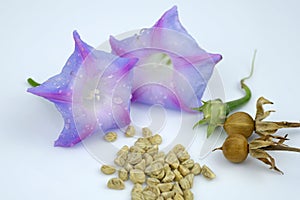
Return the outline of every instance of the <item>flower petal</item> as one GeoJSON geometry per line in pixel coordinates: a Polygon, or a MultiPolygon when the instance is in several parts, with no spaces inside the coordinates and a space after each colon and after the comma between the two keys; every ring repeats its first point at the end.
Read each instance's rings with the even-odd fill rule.
{"type": "Polygon", "coordinates": [[[120,56],[128,58],[135,57],[140,58],[134,70],[133,95],[132,101],[140,102],[150,104],[160,104],[169,108],[181,109],[192,112],[191,108],[201,106],[201,99],[204,91],[213,71],[213,66],[222,59],[221,55],[208,53],[199,47],[195,40],[191,37],[180,23],[178,18],[177,7],[175,6],[165,13],[152,28],[141,30],[140,34],[126,38],[120,41],[111,36],[110,41],[113,53],[120,56]],[[162,92],[166,95],[161,95],[162,92]]]}
{"type": "Polygon", "coordinates": [[[55,103],[58,110],[63,116],[65,124],[63,129],[59,137],[55,142],[55,146],[69,147],[74,145],[95,132],[105,132],[106,130],[127,126],[130,122],[129,113],[129,106],[131,95],[131,70],[137,61],[137,59],[120,58],[120,57],[94,49],[81,40],[77,32],[73,33],[75,44],[75,50],[68,60],[61,73],[49,79],[39,86],[27,89],[29,92],[45,98],[55,103]]]}

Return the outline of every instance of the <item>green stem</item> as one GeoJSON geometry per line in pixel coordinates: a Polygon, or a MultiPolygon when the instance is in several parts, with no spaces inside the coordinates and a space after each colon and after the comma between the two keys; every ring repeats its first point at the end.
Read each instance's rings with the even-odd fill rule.
{"type": "Polygon", "coordinates": [[[36,87],[40,85],[41,84],[35,81],[31,78],[28,78],[27,81],[29,84],[30,85],[33,87],[36,87]]]}
{"type": "Polygon", "coordinates": [[[241,85],[241,88],[245,91],[245,95],[241,98],[232,101],[226,102],[226,115],[228,115],[231,111],[236,109],[247,103],[251,98],[252,93],[248,86],[244,83],[244,81],[252,77],[254,69],[254,65],[256,54],[257,51],[255,49],[254,54],[252,60],[251,70],[250,75],[244,78],[240,81],[241,85]]]}

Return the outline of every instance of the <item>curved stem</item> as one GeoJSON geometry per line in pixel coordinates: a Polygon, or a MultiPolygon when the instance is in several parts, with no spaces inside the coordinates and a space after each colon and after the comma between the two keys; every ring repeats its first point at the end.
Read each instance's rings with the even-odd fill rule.
{"type": "Polygon", "coordinates": [[[36,87],[40,85],[40,83],[38,83],[31,78],[28,78],[27,80],[28,84],[32,86],[32,87],[36,87]]]}
{"type": "Polygon", "coordinates": [[[254,69],[254,65],[256,54],[257,51],[255,49],[254,54],[252,60],[251,70],[250,75],[244,78],[240,81],[241,85],[241,88],[245,91],[245,95],[241,98],[232,101],[226,102],[226,115],[230,113],[232,110],[236,109],[241,106],[247,103],[251,98],[252,94],[250,88],[244,83],[245,81],[246,80],[252,77],[254,69]]]}

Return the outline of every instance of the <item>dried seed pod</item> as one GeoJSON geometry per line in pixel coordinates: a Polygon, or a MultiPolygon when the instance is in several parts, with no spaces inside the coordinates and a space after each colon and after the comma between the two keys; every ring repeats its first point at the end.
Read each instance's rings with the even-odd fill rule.
{"type": "Polygon", "coordinates": [[[225,130],[228,135],[236,134],[240,134],[246,137],[247,139],[253,132],[255,127],[255,123],[252,117],[248,114],[244,112],[236,112],[231,115],[225,120],[224,127],[225,130]]]}
{"type": "Polygon", "coordinates": [[[184,199],[187,200],[194,200],[194,196],[192,192],[189,190],[184,190],[183,194],[184,192],[184,199]]]}
{"type": "Polygon", "coordinates": [[[180,185],[183,190],[190,189],[191,187],[189,180],[185,177],[186,178],[181,179],[179,182],[180,185]]]}
{"type": "Polygon", "coordinates": [[[129,147],[126,145],[125,145],[117,152],[117,156],[123,155],[124,154],[128,154],[129,150],[129,147]]]}
{"type": "Polygon", "coordinates": [[[206,178],[210,179],[214,179],[216,176],[212,170],[208,167],[205,165],[203,165],[201,172],[202,175],[206,178]]]}
{"type": "Polygon", "coordinates": [[[175,193],[174,200],[184,200],[183,196],[177,193],[175,193]]]}
{"type": "Polygon", "coordinates": [[[134,126],[129,125],[126,130],[125,132],[125,136],[128,137],[133,137],[135,134],[135,130],[134,126]]]}
{"type": "Polygon", "coordinates": [[[143,191],[142,193],[144,197],[145,200],[156,200],[157,196],[155,195],[156,194],[151,191],[147,190],[148,191],[143,191]]]}
{"type": "Polygon", "coordinates": [[[172,150],[176,155],[179,151],[185,151],[185,147],[183,145],[179,144],[178,144],[174,146],[172,150]]]}
{"type": "Polygon", "coordinates": [[[186,176],[184,177],[189,181],[191,189],[193,186],[194,178],[194,174],[189,174],[186,176]]]}
{"type": "Polygon", "coordinates": [[[125,185],[123,181],[119,178],[113,178],[109,180],[107,184],[107,187],[111,189],[119,190],[123,190],[125,187],[125,185]]]}
{"type": "Polygon", "coordinates": [[[152,136],[152,132],[148,127],[144,127],[143,129],[142,127],[142,133],[143,137],[151,137],[152,136]]]}
{"type": "Polygon", "coordinates": [[[185,151],[180,151],[177,153],[177,157],[180,162],[186,161],[186,160],[190,159],[190,156],[187,151],[183,150],[185,151]]]}
{"type": "Polygon", "coordinates": [[[167,163],[174,169],[178,168],[179,164],[180,164],[178,159],[176,155],[173,151],[171,151],[166,155],[165,162],[167,163]]]}
{"type": "Polygon", "coordinates": [[[110,175],[115,173],[116,171],[116,170],[113,166],[107,165],[102,165],[101,168],[101,172],[107,175],[110,175]]]}
{"type": "Polygon", "coordinates": [[[179,165],[178,170],[181,174],[183,176],[185,176],[190,173],[190,170],[182,165],[179,165]]]}
{"type": "Polygon", "coordinates": [[[146,164],[145,160],[143,158],[140,163],[136,164],[134,167],[135,169],[139,169],[143,171],[145,170],[146,164]]]}
{"type": "Polygon", "coordinates": [[[171,191],[173,187],[173,183],[161,183],[156,186],[161,190],[159,191],[164,192],[171,191]]]}
{"type": "Polygon", "coordinates": [[[142,154],[140,153],[129,153],[127,159],[128,163],[134,165],[142,161],[142,154]]]}
{"type": "Polygon", "coordinates": [[[176,181],[175,183],[174,181],[173,191],[177,194],[183,195],[183,192],[180,186],[179,187],[179,183],[176,181]]]}
{"type": "Polygon", "coordinates": [[[159,185],[160,181],[158,179],[154,178],[147,178],[147,182],[146,180],[147,185],[152,186],[157,186],[158,183],[159,185]]]}
{"type": "Polygon", "coordinates": [[[168,199],[168,198],[172,199],[175,195],[175,192],[173,191],[168,191],[166,192],[162,192],[161,195],[165,198],[163,199],[168,199]]]}
{"type": "Polygon", "coordinates": [[[141,184],[145,182],[146,178],[146,177],[143,171],[138,169],[132,169],[130,172],[130,177],[129,175],[130,180],[134,183],[141,183],[141,184]]]}
{"type": "Polygon", "coordinates": [[[144,160],[145,158],[145,162],[146,166],[149,166],[153,161],[153,159],[151,155],[147,153],[146,153],[144,154],[143,155],[144,160]]]}
{"type": "Polygon", "coordinates": [[[193,173],[195,175],[199,175],[201,172],[201,167],[199,163],[195,163],[192,169],[191,168],[191,173],[193,173]]]}
{"type": "Polygon", "coordinates": [[[148,138],[151,144],[154,145],[160,145],[162,142],[162,137],[160,135],[156,134],[148,138]]]}
{"type": "Polygon", "coordinates": [[[194,164],[194,160],[193,159],[189,159],[184,161],[180,164],[182,165],[189,169],[193,168],[194,164]]]}
{"type": "Polygon", "coordinates": [[[175,176],[175,181],[180,181],[183,177],[179,171],[177,170],[179,169],[175,169],[174,171],[173,169],[173,172],[175,176]]]}
{"type": "Polygon", "coordinates": [[[117,138],[117,134],[114,132],[108,132],[104,137],[105,140],[109,142],[114,142],[117,138]]]}
{"type": "Polygon", "coordinates": [[[123,168],[118,171],[118,176],[121,180],[126,181],[128,180],[128,171],[125,169],[123,168]]]}
{"type": "Polygon", "coordinates": [[[214,149],[217,150],[221,150],[223,151],[223,155],[227,158],[226,159],[232,162],[237,163],[242,162],[247,158],[249,150],[248,149],[248,142],[246,138],[242,135],[238,134],[232,134],[227,137],[221,148],[214,149]]]}
{"type": "Polygon", "coordinates": [[[168,171],[165,171],[165,176],[162,180],[163,184],[164,183],[172,182],[173,181],[175,177],[174,173],[170,170],[166,170],[168,171]]]}

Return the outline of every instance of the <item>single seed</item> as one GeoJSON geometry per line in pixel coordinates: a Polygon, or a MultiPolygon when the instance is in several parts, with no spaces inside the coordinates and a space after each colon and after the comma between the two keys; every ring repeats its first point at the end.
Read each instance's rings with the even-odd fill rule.
{"type": "Polygon", "coordinates": [[[150,177],[160,179],[158,180],[162,180],[163,179],[165,175],[165,171],[164,170],[160,170],[162,171],[158,174],[157,175],[151,174],[150,177]]]}
{"type": "Polygon", "coordinates": [[[125,163],[127,158],[127,154],[125,153],[124,153],[120,155],[115,158],[114,163],[118,166],[123,167],[125,163]]]}
{"type": "Polygon", "coordinates": [[[155,135],[148,138],[151,144],[153,145],[157,144],[155,145],[160,145],[162,142],[162,137],[160,135],[156,134],[155,135]]]}
{"type": "Polygon", "coordinates": [[[119,190],[123,190],[125,187],[125,185],[123,181],[119,178],[113,178],[109,180],[107,184],[107,187],[111,189],[119,190]]]}
{"type": "Polygon", "coordinates": [[[176,193],[174,197],[174,200],[184,200],[183,196],[179,195],[181,194],[176,193]]]}
{"type": "Polygon", "coordinates": [[[173,172],[175,176],[175,181],[180,181],[183,177],[179,171],[177,170],[179,169],[175,169],[174,171],[173,169],[173,172]]]}
{"type": "Polygon", "coordinates": [[[142,192],[132,192],[131,195],[131,200],[145,200],[143,195],[142,192]]]}
{"type": "Polygon", "coordinates": [[[106,165],[102,165],[101,169],[102,173],[107,174],[105,175],[110,175],[115,173],[116,169],[112,166],[106,165]]]}
{"type": "Polygon", "coordinates": [[[133,188],[132,188],[131,192],[142,192],[143,190],[143,186],[141,184],[137,183],[135,183],[133,188]]]}
{"type": "Polygon", "coordinates": [[[165,153],[160,151],[161,152],[156,153],[158,154],[153,155],[153,157],[154,161],[159,161],[163,163],[164,163],[165,159],[165,153]]]}
{"type": "Polygon", "coordinates": [[[143,158],[140,163],[136,164],[134,167],[135,169],[139,169],[143,171],[145,170],[146,164],[145,160],[143,158]]]}
{"type": "Polygon", "coordinates": [[[164,192],[171,191],[173,187],[173,183],[161,183],[156,186],[161,190],[159,191],[164,192]]]}
{"type": "Polygon", "coordinates": [[[147,185],[151,186],[155,186],[161,182],[157,179],[155,178],[148,178],[146,182],[147,184],[147,185]]]}
{"type": "Polygon", "coordinates": [[[193,187],[194,175],[195,174],[188,174],[185,178],[188,180],[191,188],[193,187]]]}
{"type": "Polygon", "coordinates": [[[175,177],[174,173],[170,170],[168,170],[165,172],[165,176],[162,180],[163,184],[164,183],[172,182],[173,181],[175,177]]]}
{"type": "Polygon", "coordinates": [[[173,190],[174,192],[178,194],[183,195],[183,192],[180,186],[179,187],[179,183],[177,181],[174,183],[173,190]]]}
{"type": "Polygon", "coordinates": [[[134,153],[138,153],[142,154],[145,153],[145,150],[143,149],[138,146],[132,146],[131,148],[130,146],[129,152],[134,153]]]}
{"type": "Polygon", "coordinates": [[[178,159],[176,155],[173,151],[170,151],[167,155],[165,159],[166,164],[167,163],[174,169],[178,168],[179,164],[180,164],[178,159]]]}
{"type": "Polygon", "coordinates": [[[149,166],[153,161],[153,159],[151,155],[147,153],[146,153],[144,154],[143,155],[144,160],[145,158],[145,162],[146,166],[149,166]]]}
{"type": "Polygon", "coordinates": [[[173,191],[167,191],[169,192],[164,192],[160,194],[164,197],[164,199],[172,198],[171,199],[175,196],[175,192],[173,191]]]}
{"type": "Polygon", "coordinates": [[[152,147],[147,150],[147,153],[151,155],[152,156],[153,156],[158,153],[158,145],[153,145],[152,147]]]}
{"type": "Polygon", "coordinates": [[[142,127],[142,133],[143,137],[151,137],[152,136],[152,132],[148,127],[144,127],[143,129],[142,127]]]}
{"type": "Polygon", "coordinates": [[[149,185],[145,187],[144,190],[145,191],[149,191],[153,192],[156,196],[157,198],[160,194],[160,191],[158,187],[156,186],[149,186],[149,185]]]}
{"type": "Polygon", "coordinates": [[[184,190],[184,199],[187,200],[194,200],[194,196],[192,192],[189,190],[184,190]]]}
{"type": "Polygon", "coordinates": [[[212,170],[208,167],[205,165],[203,165],[201,172],[201,174],[205,177],[209,179],[214,179],[216,176],[212,170]]]}
{"type": "Polygon", "coordinates": [[[191,173],[193,173],[195,175],[199,175],[201,172],[201,167],[199,163],[195,163],[192,169],[191,168],[191,173]]]}
{"type": "Polygon", "coordinates": [[[143,191],[142,193],[144,197],[145,200],[156,200],[157,196],[155,195],[156,194],[151,191],[147,190],[148,191],[143,191]]]}
{"type": "Polygon", "coordinates": [[[191,187],[190,183],[189,182],[187,179],[188,178],[184,178],[180,180],[179,183],[181,187],[183,190],[190,189],[191,187]]]}
{"type": "Polygon", "coordinates": [[[123,154],[128,154],[129,150],[129,147],[126,145],[124,145],[117,153],[118,157],[119,156],[123,154]]]}
{"type": "Polygon", "coordinates": [[[145,182],[146,177],[143,171],[138,169],[132,169],[130,172],[130,180],[134,183],[141,183],[141,184],[145,182]]]}
{"type": "Polygon", "coordinates": [[[121,180],[126,181],[128,180],[128,171],[125,169],[123,168],[118,171],[118,176],[121,180]]]}
{"type": "Polygon", "coordinates": [[[189,169],[192,169],[194,165],[194,160],[192,159],[187,159],[189,160],[185,160],[185,161],[181,163],[182,165],[189,169]]]}
{"type": "Polygon", "coordinates": [[[132,168],[133,170],[133,166],[127,162],[125,162],[124,167],[125,170],[129,172],[132,168]]]}
{"type": "Polygon", "coordinates": [[[105,140],[109,142],[114,142],[117,138],[117,134],[114,132],[108,132],[104,137],[105,140]]]}
{"type": "Polygon", "coordinates": [[[135,134],[135,130],[134,126],[130,126],[132,125],[128,126],[125,132],[125,136],[128,137],[133,137],[135,134]]]}
{"type": "Polygon", "coordinates": [[[163,200],[165,199],[161,196],[160,196],[155,200],[163,200]]]}
{"type": "Polygon", "coordinates": [[[175,154],[176,154],[181,151],[184,151],[185,149],[185,147],[183,145],[179,144],[178,144],[174,146],[172,150],[175,154]]]}
{"type": "Polygon", "coordinates": [[[186,160],[190,159],[190,156],[187,151],[183,150],[185,151],[180,151],[177,153],[177,157],[180,162],[186,161],[186,160]]]}
{"type": "Polygon", "coordinates": [[[142,154],[140,153],[129,153],[127,159],[128,163],[134,165],[140,162],[141,162],[142,158],[142,154]]]}
{"type": "Polygon", "coordinates": [[[136,142],[135,141],[134,145],[139,147],[145,150],[146,151],[148,151],[151,147],[152,149],[152,145],[148,139],[149,138],[138,138],[136,142]]]}
{"type": "Polygon", "coordinates": [[[182,176],[185,176],[190,173],[190,170],[182,165],[179,165],[178,169],[182,176]]]}

